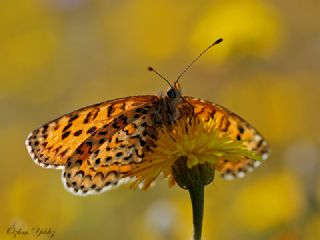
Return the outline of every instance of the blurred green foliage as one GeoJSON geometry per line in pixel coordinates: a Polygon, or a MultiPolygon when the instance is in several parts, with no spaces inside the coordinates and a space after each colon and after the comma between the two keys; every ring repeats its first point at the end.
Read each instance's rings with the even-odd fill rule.
{"type": "MultiPolygon", "coordinates": [[[[42,169],[33,163],[26,150],[24,141],[29,131],[51,119],[80,107],[113,98],[132,95],[153,94],[167,87],[163,81],[144,70],[150,65],[172,80],[203,49],[219,37],[223,37],[225,41],[207,53],[181,80],[185,94],[203,98],[220,104],[241,115],[259,129],[268,140],[273,150],[271,157],[265,164],[244,179],[230,182],[223,181],[217,176],[213,184],[206,188],[204,230],[204,239],[268,239],[273,240],[320,239],[320,127],[319,95],[320,83],[320,22],[318,18],[319,1],[307,0],[303,4],[299,1],[227,0],[174,1],[164,0],[159,1],[47,0],[0,1],[0,103],[1,109],[0,140],[1,152],[0,197],[2,205],[0,212],[0,239],[14,239],[6,230],[12,225],[26,229],[34,227],[51,228],[55,230],[54,239],[178,239],[190,239],[192,231],[191,210],[187,192],[177,188],[168,189],[165,182],[158,183],[156,187],[147,192],[129,191],[127,186],[97,196],[77,197],[65,191],[60,180],[60,171],[42,169]]],[[[20,239],[35,239],[29,235],[20,239]]]]}

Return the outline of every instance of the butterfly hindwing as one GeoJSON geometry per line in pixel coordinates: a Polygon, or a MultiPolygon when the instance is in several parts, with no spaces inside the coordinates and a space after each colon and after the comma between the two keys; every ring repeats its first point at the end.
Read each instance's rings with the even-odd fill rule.
{"type": "MultiPolygon", "coordinates": [[[[211,102],[191,97],[184,97],[184,99],[192,105],[194,109],[194,114],[207,121],[210,119],[213,119],[217,128],[222,132],[226,132],[231,139],[236,140],[245,140],[244,144],[249,148],[247,149],[254,151],[257,155],[261,155],[263,160],[267,159],[269,152],[269,146],[260,133],[247,122],[240,117],[234,113],[219,105],[211,103],[211,102]]],[[[245,173],[253,170],[253,168],[259,166],[261,162],[260,161],[252,160],[248,158],[237,162],[232,162],[225,159],[221,159],[216,165],[216,170],[220,172],[222,176],[226,179],[232,179],[236,177],[243,177],[245,173]]]]}
{"type": "Polygon", "coordinates": [[[47,123],[30,133],[27,138],[26,143],[29,152],[35,162],[44,167],[48,167],[63,168],[68,158],[73,154],[77,147],[96,131],[105,125],[113,121],[115,117],[137,107],[142,106],[153,101],[156,96],[137,96],[118,99],[97,104],[80,109],[65,115],[52,121],[47,123]]]}
{"type": "Polygon", "coordinates": [[[111,188],[129,180],[125,175],[143,160],[144,152],[149,149],[153,142],[152,138],[156,139],[156,130],[153,128],[152,117],[155,110],[152,103],[151,103],[120,115],[111,122],[106,124],[87,139],[78,147],[73,155],[68,160],[63,175],[63,180],[67,189],[76,194],[89,194],[103,191],[111,188]]]}

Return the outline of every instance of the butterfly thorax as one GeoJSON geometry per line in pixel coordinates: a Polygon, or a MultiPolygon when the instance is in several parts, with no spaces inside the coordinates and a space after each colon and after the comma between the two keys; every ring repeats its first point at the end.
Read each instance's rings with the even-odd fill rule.
{"type": "Polygon", "coordinates": [[[187,101],[183,101],[182,92],[180,87],[178,83],[175,83],[173,87],[170,87],[167,91],[160,94],[159,99],[158,115],[160,119],[160,124],[167,125],[171,125],[175,124],[178,119],[184,116],[188,116],[193,114],[192,113],[193,109],[185,102],[187,101]]]}
{"type": "Polygon", "coordinates": [[[165,96],[160,96],[159,99],[159,106],[158,113],[161,120],[161,124],[168,125],[173,125],[179,117],[182,114],[178,111],[180,110],[176,107],[181,103],[181,100],[177,99],[170,99],[169,97],[165,96]]]}

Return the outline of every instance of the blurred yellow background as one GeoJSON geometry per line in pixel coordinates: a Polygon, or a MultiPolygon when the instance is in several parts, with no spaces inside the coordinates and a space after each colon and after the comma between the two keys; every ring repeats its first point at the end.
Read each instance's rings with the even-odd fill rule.
{"type": "MultiPolygon", "coordinates": [[[[98,195],[86,197],[77,197],[65,191],[60,179],[61,171],[49,170],[36,166],[28,155],[24,142],[28,133],[40,125],[63,114],[87,105],[119,97],[146,94],[155,94],[168,87],[159,77],[145,70],[150,65],[173,81],[191,60],[216,39],[222,37],[224,42],[207,53],[181,79],[184,94],[202,98],[222,105],[242,116],[260,130],[272,147],[272,154],[267,162],[243,179],[229,182],[223,180],[217,175],[214,183],[206,187],[203,239],[250,239],[277,240],[320,239],[320,80],[320,25],[319,16],[320,2],[316,0],[299,1],[227,0],[174,1],[164,0],[159,1],[73,0],[1,0],[0,5],[0,102],[1,109],[0,130],[1,161],[0,188],[0,239],[13,239],[13,235],[7,232],[9,227],[14,226],[18,229],[46,228],[55,231],[54,239],[98,239],[155,240],[172,239],[183,240],[191,238],[192,230],[191,206],[187,192],[177,187],[169,188],[164,180],[147,192],[131,191],[126,186],[98,195]]],[[[29,234],[16,239],[36,239],[29,234]]]]}

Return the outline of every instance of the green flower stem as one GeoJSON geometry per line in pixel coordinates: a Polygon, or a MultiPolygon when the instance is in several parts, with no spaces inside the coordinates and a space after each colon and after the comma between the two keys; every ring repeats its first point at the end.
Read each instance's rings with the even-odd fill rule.
{"type": "Polygon", "coordinates": [[[203,217],[204,203],[204,184],[199,181],[198,184],[194,184],[193,186],[187,187],[191,200],[192,204],[193,218],[193,239],[196,240],[201,240],[202,230],[203,217]]]}
{"type": "Polygon", "coordinates": [[[181,188],[188,190],[192,202],[193,220],[194,231],[193,236],[193,240],[201,240],[204,205],[204,187],[212,181],[214,177],[214,168],[211,164],[207,163],[203,164],[198,164],[189,169],[187,166],[187,159],[189,159],[185,156],[180,158],[173,164],[172,169],[173,175],[175,180],[181,188]]]}

